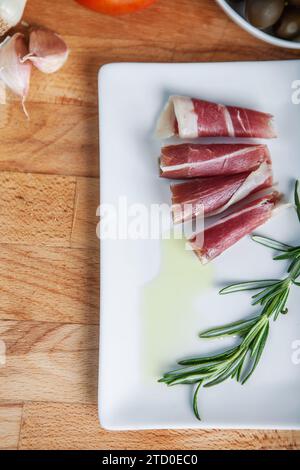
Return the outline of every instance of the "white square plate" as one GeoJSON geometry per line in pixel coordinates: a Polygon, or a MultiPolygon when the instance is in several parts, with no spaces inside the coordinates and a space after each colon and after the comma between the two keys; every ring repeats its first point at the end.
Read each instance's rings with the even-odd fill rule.
{"type": "MultiPolygon", "coordinates": [[[[101,242],[101,311],[99,405],[101,426],[110,429],[182,428],[263,428],[300,429],[300,366],[297,362],[300,334],[300,318],[299,313],[300,291],[295,288],[289,300],[289,314],[271,324],[271,333],[260,364],[249,382],[243,386],[231,380],[212,388],[202,390],[199,396],[199,405],[202,421],[196,421],[191,408],[191,386],[168,387],[156,381],[161,375],[175,366],[178,359],[224,348],[228,341],[202,341],[196,336],[201,330],[243,318],[254,312],[248,293],[218,296],[218,289],[234,281],[281,277],[285,272],[286,262],[275,262],[269,249],[256,244],[246,237],[208,266],[203,268],[192,252],[185,251],[183,242],[154,240],[105,240],[101,242]]],[[[153,135],[156,120],[169,95],[176,94],[187,95],[217,102],[257,109],[274,114],[279,138],[268,142],[273,156],[275,178],[281,191],[291,198],[295,178],[300,176],[300,105],[292,104],[292,83],[300,77],[300,61],[275,62],[178,64],[149,64],[121,63],[106,65],[101,69],[99,84],[100,110],[101,178],[101,202],[117,206],[121,197],[126,197],[128,204],[170,203],[169,182],[159,178],[157,160],[161,144],[153,135]]],[[[288,209],[263,226],[259,233],[287,242],[300,242],[300,227],[293,209],[288,209]]]]}

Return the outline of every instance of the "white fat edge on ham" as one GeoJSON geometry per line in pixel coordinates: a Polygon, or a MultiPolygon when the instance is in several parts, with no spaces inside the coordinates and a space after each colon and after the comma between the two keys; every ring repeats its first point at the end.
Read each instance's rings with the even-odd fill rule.
{"type": "Polygon", "coordinates": [[[174,96],[173,98],[174,110],[178,125],[179,138],[198,138],[198,118],[196,112],[195,114],[194,105],[192,99],[188,97],[174,96]]]}
{"type": "MultiPolygon", "coordinates": [[[[227,203],[209,214],[207,217],[215,216],[227,210],[231,206],[247,197],[256,188],[264,184],[266,180],[272,176],[272,166],[266,163],[262,163],[257,170],[251,172],[227,203]]],[[[172,207],[173,219],[174,223],[178,223],[196,216],[201,213],[202,207],[200,203],[198,209],[194,202],[194,199],[188,200],[183,204],[174,204],[172,207]]]]}
{"type": "Polygon", "coordinates": [[[265,138],[271,139],[272,138],[277,138],[278,136],[278,132],[277,132],[275,120],[273,115],[269,114],[268,116],[269,116],[267,123],[267,127],[269,131],[269,135],[265,138]]]}
{"type": "Polygon", "coordinates": [[[192,219],[200,216],[204,218],[203,211],[203,205],[201,204],[187,203],[183,205],[179,204],[176,204],[172,205],[172,210],[173,222],[175,225],[180,223],[184,223],[192,220],[192,219]]]}
{"type": "MultiPolygon", "coordinates": [[[[251,194],[254,189],[264,184],[268,178],[272,177],[272,166],[264,162],[260,165],[258,169],[250,173],[243,183],[229,200],[229,201],[218,209],[210,213],[207,217],[212,217],[224,212],[233,205],[241,201],[251,194]]],[[[176,224],[190,219],[193,217],[197,217],[202,211],[202,204],[195,205],[194,200],[186,200],[184,204],[176,204],[172,205],[173,220],[176,224]]]]}
{"type": "Polygon", "coordinates": [[[235,137],[235,132],[231,116],[229,112],[227,107],[223,105],[219,105],[219,106],[223,111],[225,122],[229,138],[230,137],[235,137]]]}
{"type": "Polygon", "coordinates": [[[277,138],[278,134],[276,129],[274,117],[273,115],[269,115],[268,128],[269,126],[271,136],[274,138],[277,138]]]}
{"type": "Polygon", "coordinates": [[[198,168],[202,166],[202,165],[206,165],[210,163],[214,163],[216,161],[220,162],[224,162],[228,159],[238,157],[236,156],[241,156],[245,155],[250,152],[253,152],[253,150],[258,150],[265,146],[259,145],[253,146],[226,154],[220,157],[215,157],[209,160],[203,161],[186,163],[175,165],[168,166],[160,165],[161,172],[169,172],[176,171],[188,168],[198,168]]]}
{"type": "Polygon", "coordinates": [[[237,112],[237,118],[239,122],[241,127],[244,131],[246,134],[247,130],[246,127],[245,127],[243,119],[241,118],[241,114],[239,109],[237,112]]]}
{"type": "Polygon", "coordinates": [[[194,217],[196,217],[203,213],[203,205],[201,204],[197,204],[195,205],[192,200],[191,202],[187,202],[183,204],[177,204],[177,203],[172,205],[172,209],[173,223],[176,224],[191,220],[194,217]]]}
{"type": "Polygon", "coordinates": [[[226,204],[221,207],[208,215],[213,216],[225,211],[231,206],[236,203],[247,197],[255,188],[257,188],[266,182],[266,180],[272,176],[272,166],[264,162],[260,165],[258,169],[250,173],[249,175],[238,189],[226,204]]]}
{"type": "MultiPolygon", "coordinates": [[[[253,210],[264,205],[265,203],[269,203],[268,193],[266,196],[259,201],[256,205],[252,205],[249,207],[243,207],[236,211],[234,211],[227,215],[221,218],[208,227],[208,229],[215,228],[215,227],[236,217],[253,210]]],[[[280,206],[280,203],[275,202],[273,210],[274,212],[275,208],[275,207],[280,206]]]]}
{"type": "Polygon", "coordinates": [[[161,138],[168,138],[174,136],[175,132],[175,127],[176,119],[172,97],[170,97],[161,114],[158,120],[155,132],[156,137],[161,138]]]}
{"type": "Polygon", "coordinates": [[[156,129],[156,136],[160,138],[168,138],[175,135],[175,125],[177,120],[178,128],[178,133],[180,138],[198,138],[198,119],[194,109],[194,105],[192,99],[188,97],[178,96],[171,96],[168,101],[159,118],[156,129]]]}
{"type": "MultiPolygon", "coordinates": [[[[244,214],[264,205],[266,202],[270,203],[267,195],[266,198],[261,200],[256,206],[246,207],[236,212],[234,212],[220,219],[207,228],[208,229],[217,227],[217,226],[222,224],[235,218],[235,217],[239,217],[244,214]]],[[[195,246],[194,239],[198,235],[193,233],[193,239],[191,238],[187,241],[195,252],[196,250],[196,255],[200,260],[202,264],[206,264],[213,260],[199,253],[199,247],[195,246]]],[[[293,207],[293,204],[280,202],[276,202],[272,210],[271,215],[272,218],[284,209],[288,208],[293,207]]],[[[204,234],[203,240],[205,240],[205,229],[204,234]]],[[[262,225],[270,219],[268,218],[262,225]]]]}
{"type": "Polygon", "coordinates": [[[277,202],[272,212],[272,216],[276,216],[277,215],[281,212],[286,209],[292,208],[295,206],[291,203],[285,202],[283,201],[277,202]]]}

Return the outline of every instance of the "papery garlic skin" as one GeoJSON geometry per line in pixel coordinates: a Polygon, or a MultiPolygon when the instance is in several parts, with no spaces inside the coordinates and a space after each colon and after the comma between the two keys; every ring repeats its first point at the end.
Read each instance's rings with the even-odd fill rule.
{"type": "Polygon", "coordinates": [[[46,29],[36,28],[31,31],[29,41],[29,54],[22,60],[30,60],[34,66],[44,73],[49,74],[56,72],[64,65],[68,58],[69,54],[69,50],[64,40],[56,33],[46,29]]]}
{"type": "Polygon", "coordinates": [[[29,91],[30,80],[32,67],[32,63],[28,62],[23,63],[21,60],[28,52],[26,40],[24,35],[20,33],[16,33],[11,38],[7,38],[0,46],[0,80],[13,92],[21,97],[25,114],[27,115],[24,103],[29,91]]]}
{"type": "Polygon", "coordinates": [[[0,80],[0,103],[1,105],[6,104],[6,87],[3,81],[0,80]]]}
{"type": "Polygon", "coordinates": [[[0,36],[4,35],[8,30],[17,24],[21,20],[26,4],[27,0],[0,0],[0,36]]]}

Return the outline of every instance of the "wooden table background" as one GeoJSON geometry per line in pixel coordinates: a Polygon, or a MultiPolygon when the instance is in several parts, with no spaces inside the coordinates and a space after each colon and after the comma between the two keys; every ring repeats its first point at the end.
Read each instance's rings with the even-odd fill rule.
{"type": "Polygon", "coordinates": [[[95,214],[98,203],[98,144],[97,71],[101,64],[116,61],[157,61],[170,62],[287,59],[300,58],[300,52],[275,48],[253,38],[233,24],[212,0],[158,0],[151,8],[132,15],[113,18],[93,13],[79,6],[72,0],[28,0],[25,18],[29,23],[37,23],[52,28],[64,36],[72,51],[67,65],[57,74],[45,76],[34,70],[28,106],[31,119],[26,121],[17,100],[0,107],[0,339],[6,343],[7,364],[0,366],[0,448],[5,449],[240,449],[279,449],[300,448],[300,433],[285,431],[232,431],[214,430],[122,432],[108,432],[100,428],[97,416],[97,394],[99,287],[98,243],[95,233],[97,221],[95,214]]]}

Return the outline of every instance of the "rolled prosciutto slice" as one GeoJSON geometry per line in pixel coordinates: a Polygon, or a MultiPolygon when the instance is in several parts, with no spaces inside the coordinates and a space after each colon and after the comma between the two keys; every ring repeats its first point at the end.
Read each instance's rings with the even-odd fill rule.
{"type": "Polygon", "coordinates": [[[263,138],[267,139],[277,137],[273,127],[273,116],[269,114],[249,109],[232,106],[227,106],[189,97],[177,96],[171,96],[168,101],[158,121],[156,133],[159,138],[168,138],[176,135],[183,139],[188,139],[200,137],[230,137],[253,138],[263,138]]]}
{"type": "Polygon", "coordinates": [[[271,158],[267,145],[243,144],[207,144],[209,145],[187,143],[187,144],[174,145],[163,147],[161,151],[160,164],[161,176],[166,178],[175,179],[181,179],[206,176],[229,175],[252,171],[258,168],[262,162],[266,162],[271,163],[271,158]]]}
{"type": "Polygon", "coordinates": [[[224,211],[234,204],[243,199],[252,193],[272,186],[273,182],[271,165],[263,162],[258,169],[252,172],[246,172],[235,175],[194,179],[183,183],[171,185],[172,199],[172,210],[174,223],[181,223],[201,215],[208,216],[212,216],[220,213],[224,211]]]}
{"type": "Polygon", "coordinates": [[[204,236],[198,237],[196,236],[189,241],[193,249],[203,264],[204,264],[214,259],[245,236],[249,234],[270,219],[273,214],[273,210],[280,198],[279,193],[274,192],[248,203],[245,207],[227,216],[222,218],[204,231],[204,236]]]}

